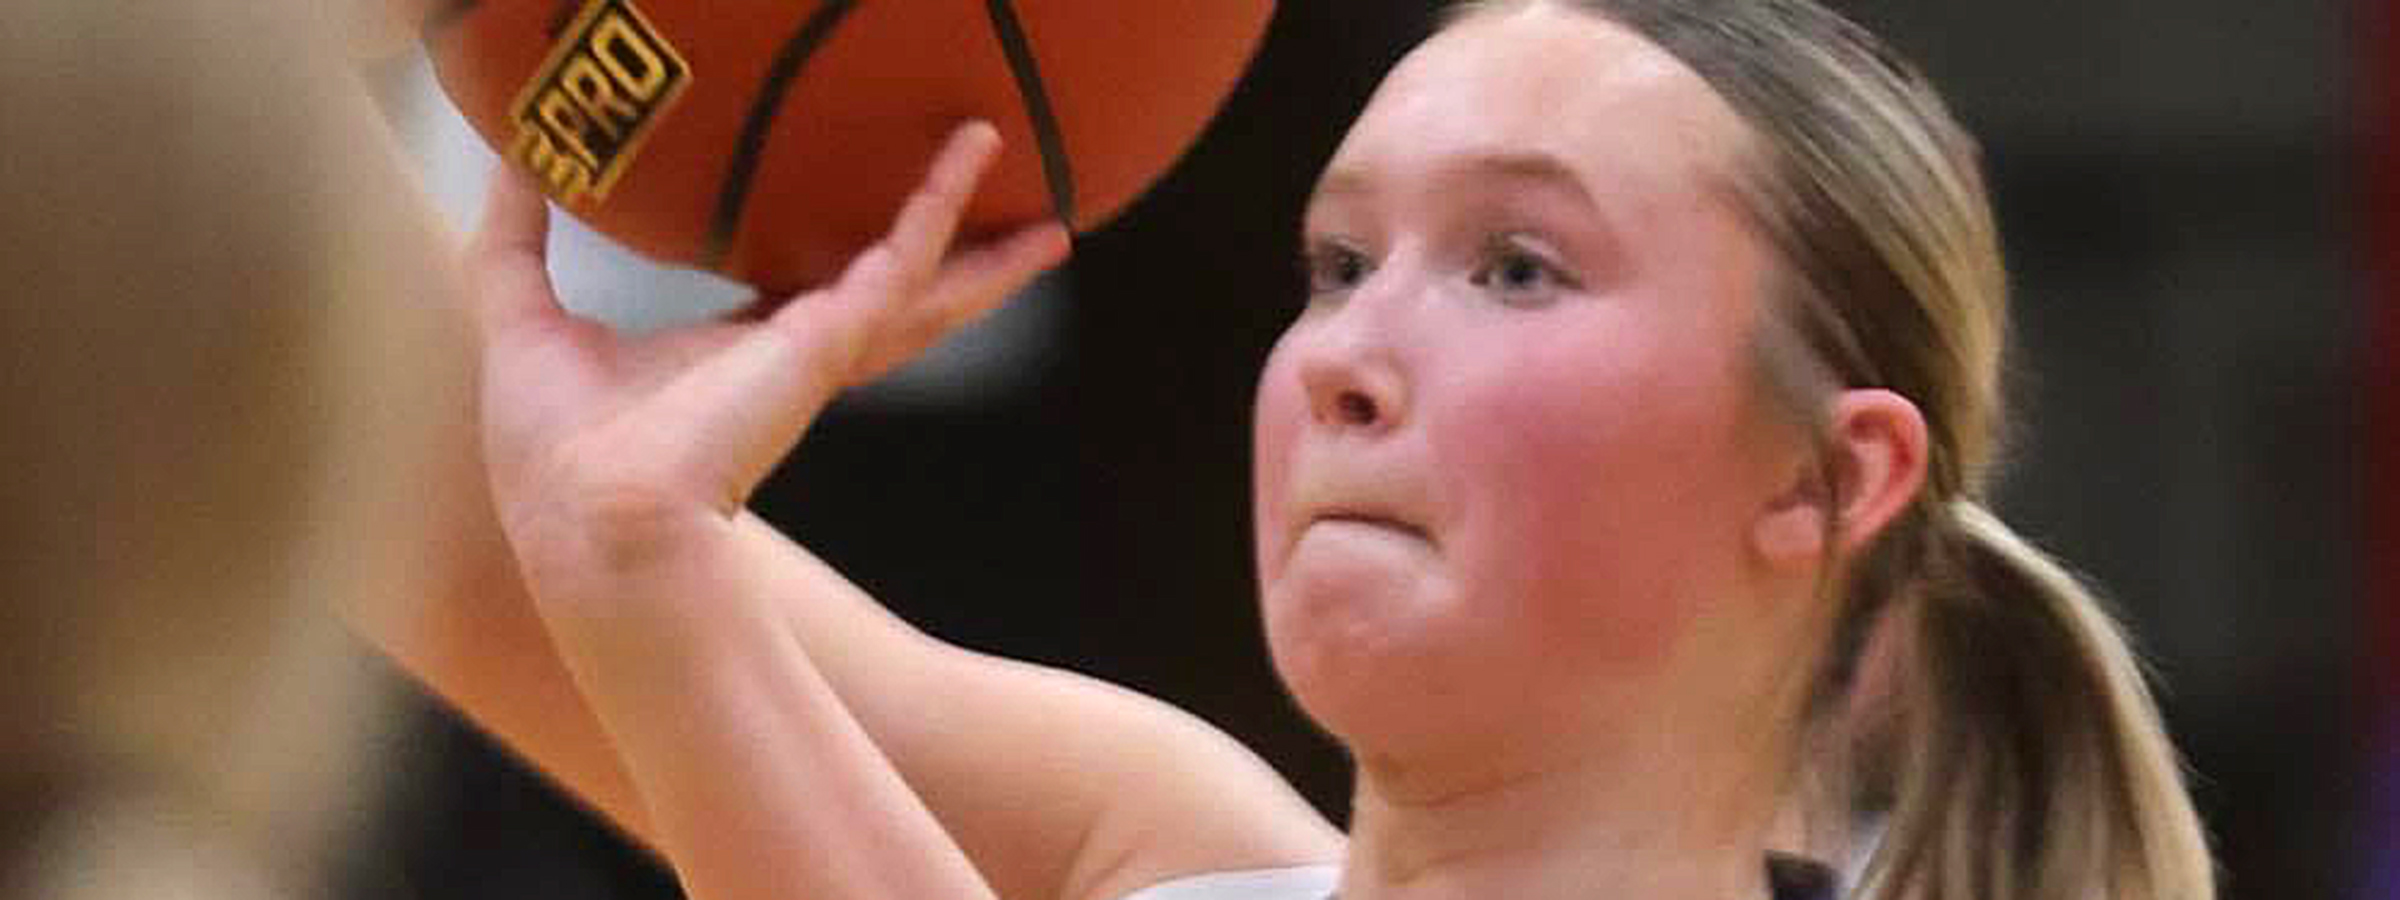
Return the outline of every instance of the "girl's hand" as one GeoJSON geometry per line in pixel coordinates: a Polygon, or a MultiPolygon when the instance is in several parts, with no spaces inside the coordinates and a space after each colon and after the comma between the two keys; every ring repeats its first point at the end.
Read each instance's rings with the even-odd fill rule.
{"type": "Polygon", "coordinates": [[[499,513],[535,594],[547,603],[583,596],[588,578],[620,578],[631,568],[673,558],[727,530],[756,486],[837,393],[894,367],[990,309],[1065,256],[1069,237],[1057,223],[1032,226],[996,242],[953,252],[950,246],[964,209],[1001,142],[991,125],[974,123],[958,128],[884,239],[861,253],[834,283],[782,302],[764,315],[629,337],[561,309],[546,270],[547,205],[512,172],[495,180],[482,230],[469,248],[468,269],[483,346],[483,400],[487,467],[499,513]]]}
{"type": "Polygon", "coordinates": [[[497,512],[517,560],[493,545],[494,574],[461,567],[424,614],[395,619],[380,632],[422,678],[671,861],[693,899],[1116,897],[1179,874],[1339,858],[1340,837],[1257,758],[1187,714],[1084,677],[973,653],[922,634],[752,515],[734,515],[755,484],[841,387],[869,378],[995,302],[1064,253],[1064,232],[1050,225],[943,260],[955,221],[995,143],[988,128],[967,128],[952,145],[890,235],[831,287],[786,301],[767,318],[627,339],[559,310],[543,262],[545,207],[516,182],[498,184],[470,261],[481,350],[485,459],[459,459],[484,471],[494,495],[419,501],[476,511],[448,540],[496,545],[484,516],[497,512]]]}

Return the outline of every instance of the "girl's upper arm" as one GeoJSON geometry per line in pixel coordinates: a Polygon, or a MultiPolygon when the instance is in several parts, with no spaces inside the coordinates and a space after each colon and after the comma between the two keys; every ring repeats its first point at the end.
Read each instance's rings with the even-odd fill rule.
{"type": "MultiPolygon", "coordinates": [[[[757,565],[779,583],[787,621],[843,702],[1001,897],[1113,900],[1142,887],[1189,873],[1327,861],[1339,855],[1340,837],[1271,768],[1222,732],[1158,700],[1076,674],[967,651],[914,630],[763,522],[745,520],[757,565]]],[[[463,498],[439,542],[449,577],[433,599],[406,616],[368,621],[366,630],[411,672],[638,842],[653,843],[639,798],[600,725],[577,691],[526,597],[494,525],[463,498]]]]}
{"type": "Polygon", "coordinates": [[[813,601],[789,604],[791,620],[839,695],[1003,897],[1110,900],[1166,878],[1202,871],[1277,866],[1334,859],[1341,839],[1271,768],[1224,733],[1159,700],[1081,675],[969,651],[931,638],[900,621],[812,556],[754,518],[744,521],[755,537],[754,547],[791,582],[785,596],[813,601]]]}
{"type": "Polygon", "coordinates": [[[914,761],[910,781],[937,810],[949,810],[945,823],[1004,896],[1112,900],[1165,880],[1201,872],[1280,867],[1338,859],[1342,839],[1272,768],[1222,731],[1155,699],[1080,675],[955,650],[927,674],[956,686],[927,693],[941,698],[935,709],[896,695],[852,705],[862,720],[887,737],[892,754],[914,761]],[[1013,859],[1029,839],[1050,842],[1041,854],[1013,859]],[[1047,819],[1032,835],[1024,830],[1029,818],[1047,819]],[[980,733],[959,735],[961,725],[980,733]]]}

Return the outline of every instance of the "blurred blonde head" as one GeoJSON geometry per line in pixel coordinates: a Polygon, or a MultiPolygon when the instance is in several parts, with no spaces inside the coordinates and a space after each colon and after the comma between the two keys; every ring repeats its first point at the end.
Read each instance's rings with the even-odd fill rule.
{"type": "Polygon", "coordinates": [[[334,603],[406,585],[402,562],[379,550],[376,529],[404,527],[399,477],[420,439],[405,391],[409,321],[394,288],[415,280],[399,248],[393,171],[339,47],[313,9],[255,0],[13,0],[0,9],[0,109],[8,124],[8,163],[0,172],[0,278],[15,294],[0,310],[5,366],[0,544],[7,556],[1,629],[13,672],[0,694],[0,897],[309,894],[315,887],[314,861],[365,797],[374,693],[328,614],[334,603]]]}

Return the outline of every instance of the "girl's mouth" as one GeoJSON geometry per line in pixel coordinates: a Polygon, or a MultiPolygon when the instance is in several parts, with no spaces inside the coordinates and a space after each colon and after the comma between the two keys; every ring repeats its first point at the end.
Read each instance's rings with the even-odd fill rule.
{"type": "Polygon", "coordinates": [[[1338,509],[1315,515],[1313,523],[1336,523],[1363,526],[1400,533],[1426,543],[1432,543],[1430,534],[1423,528],[1412,523],[1379,513],[1361,510],[1338,509]]]}

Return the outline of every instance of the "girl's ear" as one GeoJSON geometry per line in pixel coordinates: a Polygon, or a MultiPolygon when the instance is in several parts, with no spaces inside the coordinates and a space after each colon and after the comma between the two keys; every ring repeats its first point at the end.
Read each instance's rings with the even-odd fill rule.
{"type": "Polygon", "coordinates": [[[1886,389],[1858,389],[1841,392],[1833,401],[1818,455],[1811,455],[1794,468],[1784,489],[1769,501],[1753,527],[1753,545],[1760,558],[1777,567],[1816,565],[1826,553],[1825,540],[1838,534],[1837,552],[1847,554],[1867,544],[1917,497],[1927,470],[1928,432],[1922,415],[1912,402],[1886,389]]]}

